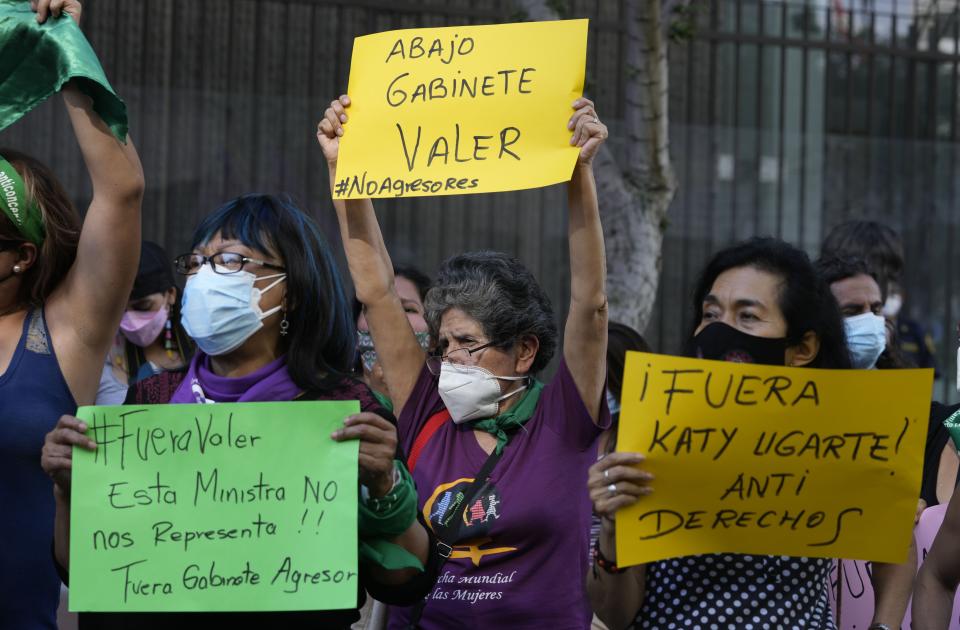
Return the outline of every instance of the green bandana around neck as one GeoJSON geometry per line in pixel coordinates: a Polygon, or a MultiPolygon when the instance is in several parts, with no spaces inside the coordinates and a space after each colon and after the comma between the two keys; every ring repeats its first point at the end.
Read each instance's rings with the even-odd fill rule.
{"type": "Polygon", "coordinates": [[[29,241],[39,246],[43,243],[45,231],[39,206],[28,199],[25,185],[19,174],[10,163],[0,156],[0,208],[11,221],[20,233],[29,241]]]}
{"type": "Polygon", "coordinates": [[[0,0],[0,131],[12,124],[62,88],[69,81],[73,80],[78,89],[92,99],[94,110],[120,142],[126,142],[128,123],[126,104],[117,95],[110,84],[93,49],[75,21],[65,14],[58,18],[49,17],[44,24],[37,24],[36,15],[26,0],[0,0]]]}
{"type": "Polygon", "coordinates": [[[393,404],[391,399],[387,396],[371,388],[370,390],[379,404],[383,407],[391,412],[394,412],[393,404]]]}
{"type": "Polygon", "coordinates": [[[531,378],[531,382],[519,401],[508,410],[494,417],[476,420],[469,423],[471,428],[484,431],[493,435],[497,438],[496,453],[501,453],[509,439],[508,433],[523,426],[532,416],[535,410],[544,386],[542,382],[531,378]]]}

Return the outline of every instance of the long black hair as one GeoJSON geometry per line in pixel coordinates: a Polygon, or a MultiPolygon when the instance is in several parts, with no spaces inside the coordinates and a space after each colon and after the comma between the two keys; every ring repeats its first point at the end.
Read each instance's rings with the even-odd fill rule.
{"type": "Polygon", "coordinates": [[[615,398],[619,401],[621,397],[626,355],[628,351],[651,352],[650,346],[639,332],[627,325],[617,322],[608,322],[608,340],[606,357],[607,379],[607,388],[615,398]]]}
{"type": "Polygon", "coordinates": [[[837,225],[826,236],[821,246],[821,257],[855,257],[863,260],[879,283],[883,300],[887,297],[891,281],[899,284],[904,265],[904,251],[902,239],[894,229],[885,224],[873,221],[852,220],[837,225]]]}
{"type": "MultiPolygon", "coordinates": [[[[181,310],[182,291],[177,286],[173,284],[176,293],[174,302],[169,308],[169,320],[171,325],[172,349],[180,355],[185,364],[189,364],[195,352],[195,344],[186,332],[182,325],[181,310]]],[[[136,378],[141,367],[148,362],[143,348],[125,339],[124,344],[124,356],[126,369],[128,377],[128,384],[132,384],[136,378]]],[[[166,335],[166,327],[160,334],[162,336],[166,335]]]]}
{"type": "Polygon", "coordinates": [[[247,194],[230,201],[201,221],[194,233],[191,248],[196,249],[219,233],[221,238],[237,240],[249,247],[279,256],[286,269],[286,318],[289,323],[289,334],[281,337],[281,350],[287,354],[287,366],[294,383],[306,390],[324,389],[329,383],[329,377],[351,374],[356,348],[354,323],[350,320],[350,307],[331,251],[318,226],[289,197],[263,194],[247,194]]]}
{"type": "Polygon", "coordinates": [[[767,237],[756,237],[718,252],[704,269],[697,283],[693,298],[691,338],[701,321],[703,301],[719,275],[728,270],[743,267],[750,267],[776,275],[782,280],[778,303],[787,324],[786,342],[789,347],[799,344],[806,333],[811,331],[818,335],[820,343],[819,353],[807,367],[832,368],[839,369],[852,367],[846,345],[842,317],[836,302],[826,283],[819,275],[805,252],[781,240],[767,237]]]}

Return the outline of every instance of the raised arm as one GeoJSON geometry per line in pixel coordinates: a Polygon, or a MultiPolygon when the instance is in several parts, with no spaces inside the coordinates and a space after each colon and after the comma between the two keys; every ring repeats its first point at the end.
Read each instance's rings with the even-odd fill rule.
{"type": "Polygon", "coordinates": [[[924,561],[918,575],[912,603],[912,626],[914,630],[945,630],[949,625],[956,589],[960,579],[960,493],[954,493],[949,503],[944,520],[924,561]]]}
{"type": "MultiPolygon", "coordinates": [[[[395,288],[393,267],[370,199],[344,201],[333,199],[344,249],[357,298],[364,306],[366,317],[391,399],[399,415],[411,393],[423,366],[425,355],[416,338],[395,288]]],[[[348,96],[342,96],[337,100],[333,101],[318,125],[317,137],[328,163],[331,191],[335,188],[337,160],[339,153],[339,138],[345,134],[348,117],[346,109],[351,104],[348,96]]]]}
{"type": "MultiPolygon", "coordinates": [[[[119,142],[92,108],[91,100],[77,89],[71,81],[61,93],[92,184],[93,194],[82,228],[75,262],[64,280],[50,297],[46,305],[46,314],[63,373],[78,404],[92,402],[99,377],[99,368],[118,327],[138,266],[140,239],[140,216],[144,179],[139,157],[129,137],[126,144],[119,142]]],[[[79,22],[80,4],[74,0],[59,2],[43,0],[38,5],[38,19],[43,18],[53,5],[53,19],[68,19],[58,16],[61,9],[79,22]]]]}
{"type": "Polygon", "coordinates": [[[574,103],[575,112],[567,126],[574,131],[570,142],[580,147],[580,154],[568,187],[569,218],[568,223],[571,281],[571,295],[569,312],[564,333],[564,357],[581,397],[595,422],[598,420],[605,379],[605,361],[607,341],[608,307],[605,290],[606,280],[605,251],[592,163],[601,145],[608,135],[607,128],[598,120],[592,101],[581,98],[574,103]]]}

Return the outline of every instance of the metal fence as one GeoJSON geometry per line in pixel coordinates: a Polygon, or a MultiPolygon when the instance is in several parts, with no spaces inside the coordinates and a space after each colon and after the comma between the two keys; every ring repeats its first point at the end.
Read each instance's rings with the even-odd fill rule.
{"type": "Polygon", "coordinates": [[[731,0],[698,4],[694,38],[671,49],[671,108],[672,152],[681,184],[670,214],[657,316],[647,333],[664,347],[677,348],[683,331],[672,324],[683,319],[692,277],[716,248],[755,234],[777,235],[817,255],[822,237],[834,226],[847,219],[874,219],[891,225],[903,236],[906,253],[906,315],[919,322],[934,339],[941,376],[935,396],[953,400],[957,322],[960,318],[960,207],[955,196],[958,173],[958,64],[960,60],[960,16],[956,2],[766,2],[731,0]]]}
{"type": "MultiPolygon", "coordinates": [[[[958,10],[956,1],[854,0],[804,1],[692,0],[692,36],[670,46],[672,153],[681,187],[668,217],[659,301],[647,335],[658,350],[676,351],[685,331],[692,282],[709,255],[724,245],[754,234],[776,234],[816,255],[824,233],[845,218],[874,218],[889,223],[905,236],[907,311],[933,334],[943,375],[952,379],[956,323],[960,315],[960,211],[956,204],[958,110],[958,10]]],[[[148,180],[143,232],[176,254],[186,246],[197,219],[234,195],[252,191],[289,192],[314,214],[336,244],[325,166],[313,137],[315,122],[328,101],[346,88],[353,37],[395,28],[501,22],[517,17],[511,0],[203,0],[155,0],[151,2],[87,0],[83,24],[110,77],[130,107],[131,132],[140,150],[148,180]]],[[[394,258],[434,270],[444,257],[466,250],[491,247],[516,254],[535,272],[561,314],[569,298],[563,186],[490,195],[380,201],[377,209],[394,258]]],[[[624,109],[625,35],[622,20],[624,0],[576,0],[565,3],[568,17],[591,17],[587,89],[615,133],[610,144],[620,153],[615,134],[624,109]]],[[[89,185],[60,104],[51,101],[0,135],[0,143],[29,151],[55,168],[82,208],[89,197],[89,185]]],[[[943,379],[936,395],[956,398],[943,379]]]]}

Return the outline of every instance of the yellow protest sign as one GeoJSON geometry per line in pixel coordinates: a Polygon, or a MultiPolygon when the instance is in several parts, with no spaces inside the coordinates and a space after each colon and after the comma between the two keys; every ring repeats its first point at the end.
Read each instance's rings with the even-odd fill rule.
{"type": "Polygon", "coordinates": [[[541,187],[570,179],[579,149],[568,144],[572,133],[566,126],[573,112],[572,103],[582,95],[588,20],[561,21],[401,30],[359,37],[354,43],[348,92],[352,100],[346,132],[341,142],[334,198],[394,197],[478,193],[541,187]]]}
{"type": "Polygon", "coordinates": [[[931,370],[819,370],[710,361],[629,352],[625,370],[617,451],[644,452],[648,461],[642,466],[655,475],[654,492],[616,514],[617,560],[623,566],[688,555],[726,552],[809,557],[841,557],[887,562],[905,561],[918,501],[933,374],[931,370]]]}

